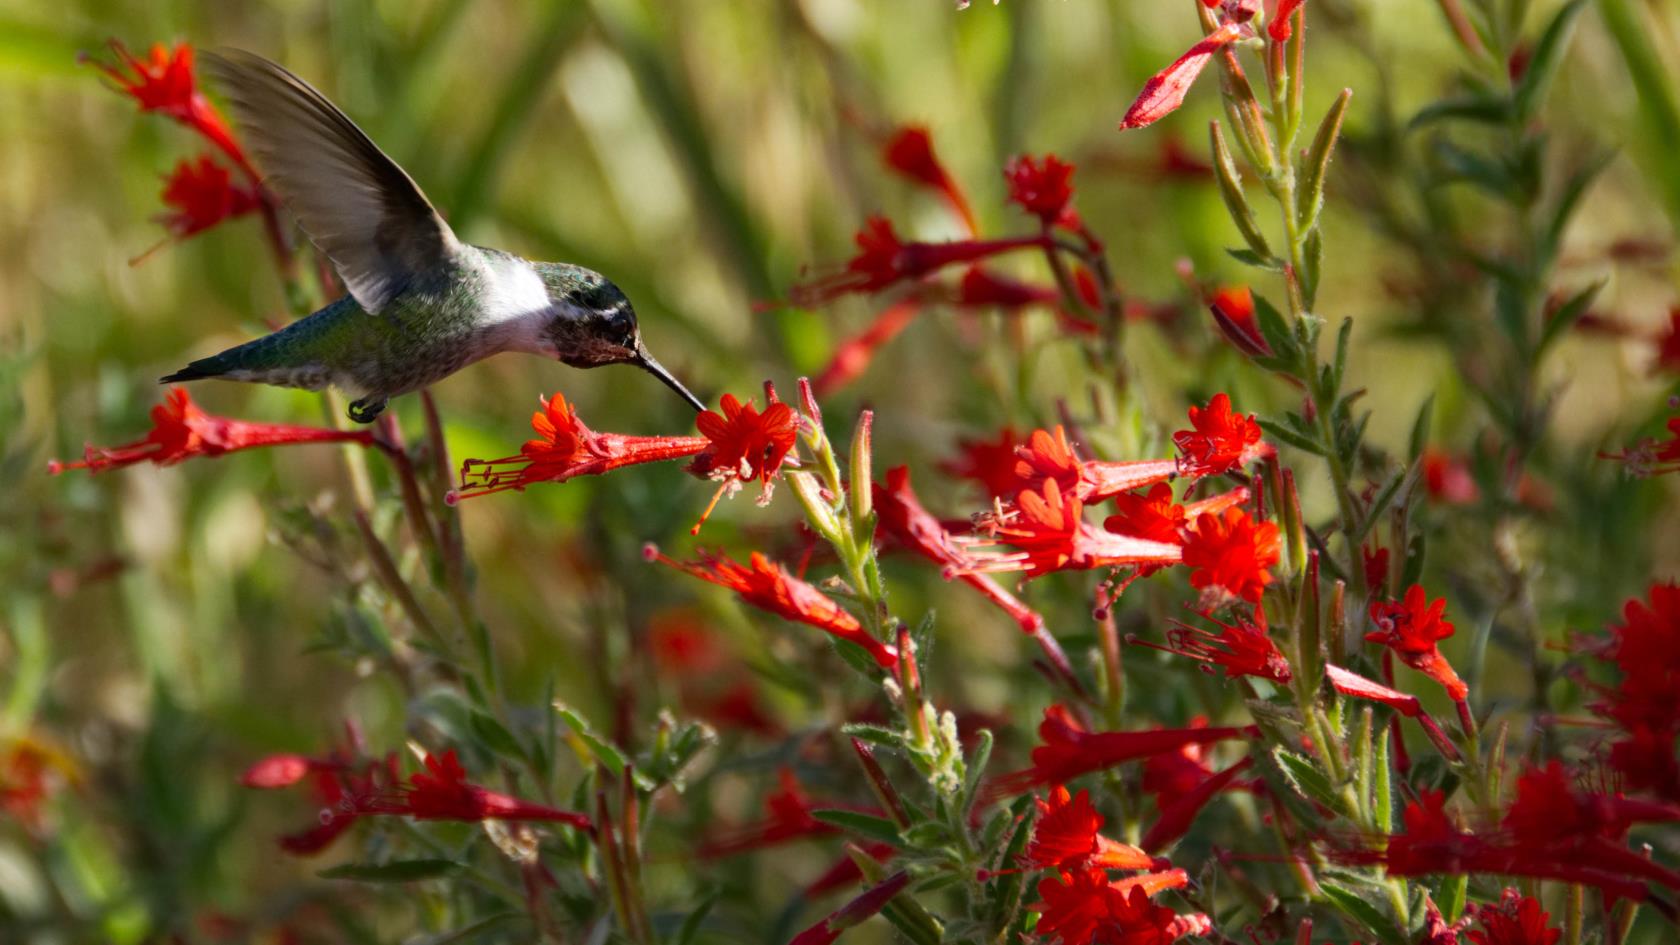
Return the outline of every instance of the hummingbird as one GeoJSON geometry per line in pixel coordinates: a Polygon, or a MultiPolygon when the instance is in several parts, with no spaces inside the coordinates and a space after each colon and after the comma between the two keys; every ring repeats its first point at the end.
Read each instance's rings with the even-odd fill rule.
{"type": "Polygon", "coordinates": [[[653,374],[699,412],[706,407],[651,355],[641,338],[636,313],[623,291],[601,274],[574,264],[530,261],[514,254],[461,242],[409,175],[323,94],[283,67],[251,52],[229,50],[201,57],[207,72],[224,90],[265,181],[332,265],[349,294],[273,333],[188,364],[159,383],[215,378],[316,390],[333,386],[353,396],[347,416],[357,423],[372,423],[392,397],[430,385],[477,361],[502,352],[524,352],[558,360],[576,368],[628,363],[653,374]]]}

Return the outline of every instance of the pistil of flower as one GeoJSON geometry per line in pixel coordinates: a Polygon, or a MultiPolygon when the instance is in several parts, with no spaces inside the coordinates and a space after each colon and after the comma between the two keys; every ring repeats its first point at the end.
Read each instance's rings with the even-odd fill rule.
{"type": "Polygon", "coordinates": [[[792,408],[776,398],[774,387],[766,383],[767,406],[761,414],[751,401],[742,402],[732,394],[722,395],[721,413],[708,410],[697,415],[696,425],[707,443],[687,469],[694,476],[719,481],[719,488],[691,532],[696,535],[722,497],[739,491],[743,483],[758,480],[761,484],[757,504],[764,507],[771,499],[774,479],[794,447],[799,429],[799,417],[792,408]]]}

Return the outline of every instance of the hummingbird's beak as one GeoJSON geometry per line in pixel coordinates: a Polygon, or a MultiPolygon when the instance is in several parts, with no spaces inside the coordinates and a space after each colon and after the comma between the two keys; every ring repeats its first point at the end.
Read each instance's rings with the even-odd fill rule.
{"type": "Polygon", "coordinates": [[[706,406],[657,360],[647,350],[638,340],[635,355],[631,362],[656,377],[680,396],[699,413],[707,410],[706,406]]]}

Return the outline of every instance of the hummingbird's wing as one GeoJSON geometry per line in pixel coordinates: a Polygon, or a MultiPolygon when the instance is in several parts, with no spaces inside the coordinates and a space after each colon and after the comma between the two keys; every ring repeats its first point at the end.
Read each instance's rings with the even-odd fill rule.
{"type": "Polygon", "coordinates": [[[461,244],[412,179],[339,109],[314,88],[278,64],[246,51],[229,50],[201,55],[205,68],[227,96],[267,184],[277,193],[315,245],[330,258],[352,296],[366,312],[376,313],[416,277],[446,266],[461,244]]]}

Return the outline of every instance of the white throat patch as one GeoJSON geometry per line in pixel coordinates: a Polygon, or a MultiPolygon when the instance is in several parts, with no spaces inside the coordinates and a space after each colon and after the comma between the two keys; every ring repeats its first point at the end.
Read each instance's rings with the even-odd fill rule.
{"type": "Polygon", "coordinates": [[[499,335],[503,349],[552,354],[553,345],[544,332],[554,305],[541,278],[532,266],[517,258],[493,257],[488,261],[484,293],[482,301],[484,323],[491,332],[499,335]]]}

